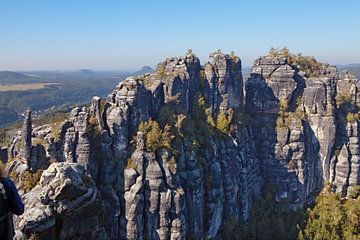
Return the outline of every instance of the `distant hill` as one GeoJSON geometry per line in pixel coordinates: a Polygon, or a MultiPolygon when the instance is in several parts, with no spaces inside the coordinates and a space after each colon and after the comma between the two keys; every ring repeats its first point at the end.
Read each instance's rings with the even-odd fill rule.
{"type": "Polygon", "coordinates": [[[139,70],[137,71],[132,73],[131,75],[135,76],[147,74],[145,73],[153,73],[155,70],[149,66],[144,66],[139,70]]]}
{"type": "Polygon", "coordinates": [[[13,84],[27,82],[31,82],[34,77],[29,76],[21,73],[8,71],[0,71],[0,85],[13,84]]]}
{"type": "Polygon", "coordinates": [[[34,114],[39,114],[52,108],[57,108],[64,105],[75,104],[81,104],[90,100],[92,96],[96,95],[102,97],[106,97],[109,91],[113,89],[118,83],[131,74],[118,71],[94,71],[86,69],[82,69],[77,71],[33,71],[17,73],[18,72],[0,72],[0,85],[16,85],[28,83],[56,83],[58,84],[48,85],[44,88],[22,91],[2,91],[0,94],[0,127],[7,125],[21,119],[21,114],[27,107],[31,107],[34,114]]]}
{"type": "Polygon", "coordinates": [[[93,71],[90,69],[80,69],[79,72],[84,75],[87,76],[93,76],[95,74],[94,71],[93,71]]]}
{"type": "Polygon", "coordinates": [[[347,70],[352,73],[358,75],[356,76],[360,77],[360,63],[352,63],[354,64],[339,65],[337,66],[340,71],[347,70]]]}
{"type": "Polygon", "coordinates": [[[48,85],[42,89],[22,91],[2,91],[0,95],[0,127],[13,123],[21,119],[21,114],[29,105],[32,109],[34,114],[39,114],[52,108],[72,104],[81,104],[89,101],[93,95],[104,97],[121,81],[131,75],[136,76],[154,72],[154,69],[148,66],[144,66],[139,70],[134,72],[114,71],[96,71],[86,68],[73,71],[32,71],[22,72],[0,71],[0,85],[14,85],[30,83],[58,83],[55,85],[48,85]]]}

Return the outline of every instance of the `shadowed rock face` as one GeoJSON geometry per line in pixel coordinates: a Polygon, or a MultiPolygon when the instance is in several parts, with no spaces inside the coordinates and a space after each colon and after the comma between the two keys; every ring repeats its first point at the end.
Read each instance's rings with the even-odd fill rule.
{"type": "MultiPolygon", "coordinates": [[[[226,219],[248,219],[254,199],[266,185],[275,185],[277,190],[275,201],[288,200],[290,209],[302,207],[313,199],[326,181],[330,182],[335,190],[346,196],[351,187],[359,184],[359,151],[358,118],[346,121],[346,113],[358,111],[359,103],[358,79],[346,73],[339,75],[335,68],[327,67],[315,77],[308,78],[285,59],[277,57],[262,57],[256,60],[244,90],[240,59],[232,54],[212,53],[212,62],[201,66],[198,58],[190,52],[186,56],[167,59],[158,65],[157,72],[136,77],[130,77],[118,85],[105,101],[94,96],[88,108],[75,108],[67,120],[57,126],[37,126],[29,136],[29,117],[25,119],[22,136],[30,145],[30,154],[27,159],[33,169],[45,169],[40,180],[33,189],[23,195],[27,209],[25,214],[16,221],[18,227],[27,234],[36,234],[40,239],[65,238],[88,239],[201,239],[205,237],[212,239],[218,235],[226,219]],[[157,119],[165,106],[177,115],[195,119],[199,97],[204,97],[203,110],[213,119],[233,119],[225,134],[215,129],[213,134],[196,132],[202,140],[194,143],[194,136],[185,134],[174,140],[172,148],[163,147],[150,152],[146,145],[146,135],[138,130],[139,124],[150,119],[157,119]],[[31,137],[39,143],[31,148],[31,137]]],[[[21,175],[27,168],[23,160],[13,160],[8,168],[21,175]]],[[[18,151],[16,146],[22,137],[20,133],[13,138],[9,153],[16,157],[18,151]]]]}
{"type": "Polygon", "coordinates": [[[340,75],[340,79],[336,83],[337,96],[336,96],[338,108],[336,116],[336,135],[335,150],[332,155],[330,163],[329,176],[330,181],[333,182],[333,187],[344,196],[348,193],[352,186],[358,185],[360,184],[359,151],[359,136],[358,132],[359,126],[359,119],[355,117],[354,119],[349,118],[349,113],[355,112],[359,111],[360,104],[359,103],[359,82],[355,75],[344,72],[340,75]]]}
{"type": "Polygon", "coordinates": [[[267,57],[263,57],[256,60],[246,87],[247,98],[246,103],[247,110],[254,115],[254,135],[258,151],[262,175],[267,180],[275,184],[279,190],[277,194],[277,200],[284,198],[288,199],[294,208],[301,206],[307,201],[307,197],[321,189],[324,180],[328,180],[329,160],[334,143],[335,134],[334,107],[333,99],[335,90],[333,82],[336,76],[330,70],[317,78],[305,79],[297,69],[287,63],[286,59],[267,57]]]}
{"type": "Polygon", "coordinates": [[[211,112],[216,116],[220,111],[225,111],[230,108],[237,109],[241,111],[243,107],[243,82],[242,75],[241,60],[234,55],[225,55],[218,52],[211,54],[213,61],[214,62],[205,64],[204,68],[205,78],[206,78],[204,95],[208,104],[211,108],[211,112]]]}
{"type": "Polygon", "coordinates": [[[8,149],[4,147],[5,148],[0,148],[0,160],[3,161],[1,162],[5,164],[8,160],[8,149]]]}
{"type": "Polygon", "coordinates": [[[23,144],[22,151],[22,156],[24,160],[29,161],[29,160],[31,156],[31,151],[32,141],[31,143],[32,128],[31,109],[27,109],[25,115],[25,117],[22,129],[22,140],[23,144]]]}

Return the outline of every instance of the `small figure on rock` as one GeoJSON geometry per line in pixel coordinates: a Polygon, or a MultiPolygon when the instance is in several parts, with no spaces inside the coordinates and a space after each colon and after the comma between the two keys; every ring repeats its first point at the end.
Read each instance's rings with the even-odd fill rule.
{"type": "Polygon", "coordinates": [[[22,201],[12,180],[8,177],[6,173],[4,164],[0,163],[0,240],[8,240],[13,239],[14,233],[14,226],[12,216],[12,214],[20,215],[24,213],[24,205],[22,201]]]}

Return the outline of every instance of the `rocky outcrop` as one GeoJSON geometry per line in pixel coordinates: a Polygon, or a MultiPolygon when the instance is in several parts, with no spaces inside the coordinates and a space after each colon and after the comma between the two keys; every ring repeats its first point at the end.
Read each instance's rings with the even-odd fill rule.
{"type": "Polygon", "coordinates": [[[319,156],[321,164],[321,168],[317,169],[323,173],[321,173],[324,180],[329,181],[330,167],[330,160],[334,145],[336,133],[335,110],[335,94],[336,96],[335,82],[338,78],[336,70],[334,67],[330,67],[323,72],[319,76],[306,79],[306,86],[303,97],[304,107],[309,124],[316,137],[319,144],[319,156]]]}
{"type": "Polygon", "coordinates": [[[130,77],[118,85],[112,94],[109,95],[105,104],[106,118],[106,126],[113,140],[112,144],[116,153],[119,158],[125,157],[130,139],[136,132],[139,124],[153,116],[152,107],[152,92],[145,88],[145,87],[141,79],[130,77]]]}
{"type": "Polygon", "coordinates": [[[301,206],[308,201],[308,197],[317,192],[322,188],[324,181],[329,181],[330,171],[330,159],[333,152],[336,134],[335,109],[335,98],[336,92],[335,83],[338,78],[335,68],[328,67],[316,76],[308,77],[295,66],[289,65],[286,58],[268,56],[260,58],[256,61],[246,87],[246,103],[247,111],[254,116],[255,123],[253,128],[256,144],[261,162],[263,176],[278,187],[277,198],[285,198],[293,203],[294,207],[301,206]]]}
{"type": "Polygon", "coordinates": [[[342,146],[338,153],[335,154],[333,161],[333,171],[334,175],[332,180],[337,191],[341,192],[344,196],[347,191],[348,187],[359,185],[359,149],[358,122],[356,121],[347,124],[346,128],[347,134],[347,143],[342,146]]]}
{"type": "Polygon", "coordinates": [[[200,62],[198,58],[190,51],[185,57],[171,58],[167,59],[163,62],[158,65],[157,70],[157,77],[164,83],[164,87],[165,103],[168,103],[172,105],[172,107],[176,113],[189,113],[199,88],[199,78],[200,62]]]}
{"type": "Polygon", "coordinates": [[[5,147],[1,147],[0,150],[0,158],[1,162],[5,164],[8,160],[8,149],[5,147]]]}
{"type": "MultiPolygon", "coordinates": [[[[13,138],[8,152],[17,159],[20,139],[25,138],[32,143],[30,158],[13,160],[7,168],[20,176],[26,171],[44,170],[40,180],[31,190],[23,193],[27,209],[25,215],[17,220],[17,226],[27,234],[34,234],[41,239],[50,239],[55,235],[61,238],[96,239],[215,239],[227,221],[246,221],[249,217],[254,200],[268,185],[276,188],[275,202],[288,201],[289,210],[302,207],[312,200],[328,180],[335,190],[346,196],[352,187],[359,184],[358,108],[359,102],[358,79],[348,74],[339,75],[334,67],[325,66],[310,77],[282,56],[265,56],[256,60],[244,90],[241,60],[233,54],[225,54],[218,51],[212,54],[212,62],[201,66],[198,58],[190,50],[185,56],[167,59],[158,65],[156,72],[136,77],[130,77],[120,83],[105,100],[94,97],[88,107],[74,109],[65,122],[35,127],[29,139],[27,127],[13,138]],[[157,122],[157,129],[138,128],[140,124],[151,119],[157,122]],[[73,224],[77,219],[85,219],[83,225],[73,224]],[[165,134],[168,141],[164,144],[159,142],[165,134]],[[100,209],[96,213],[90,209],[100,209]]],[[[29,121],[25,120],[24,126],[29,126],[29,121]]]]}
{"type": "Polygon", "coordinates": [[[359,127],[359,118],[358,113],[360,105],[359,102],[359,82],[356,76],[343,71],[336,83],[336,92],[337,90],[336,101],[337,108],[336,115],[336,124],[337,122],[335,149],[331,159],[329,172],[330,180],[334,189],[342,194],[342,196],[346,196],[350,191],[352,187],[360,184],[359,169],[359,136],[358,131],[359,127]]]}
{"type": "Polygon", "coordinates": [[[300,77],[292,66],[288,64],[286,59],[280,58],[263,57],[256,60],[249,79],[246,84],[246,110],[253,116],[254,122],[252,127],[257,148],[258,158],[260,162],[261,174],[265,179],[265,181],[274,185],[277,187],[276,201],[280,201],[283,198],[287,199],[291,204],[296,205],[303,204],[306,196],[305,191],[305,183],[307,179],[307,167],[315,163],[308,161],[307,163],[305,147],[306,138],[305,127],[302,120],[302,106],[295,106],[295,102],[293,99],[300,97],[304,87],[300,77]]]}
{"type": "Polygon", "coordinates": [[[128,166],[124,172],[124,179],[125,191],[124,195],[125,201],[126,235],[126,239],[182,239],[186,238],[185,203],[185,195],[183,190],[180,185],[174,185],[174,182],[170,180],[172,177],[168,166],[153,153],[146,153],[144,150],[144,138],[143,133],[139,132],[137,136],[137,147],[129,160],[128,166]]]}
{"type": "Polygon", "coordinates": [[[108,239],[107,235],[103,226],[104,217],[102,204],[99,194],[95,185],[91,178],[85,173],[85,169],[80,165],[75,163],[53,163],[48,169],[44,171],[38,184],[29,192],[22,196],[26,209],[24,215],[16,218],[17,227],[28,237],[32,237],[36,239],[108,239]]]}
{"type": "Polygon", "coordinates": [[[210,107],[211,113],[215,116],[221,111],[226,111],[230,108],[239,110],[241,111],[243,107],[243,82],[242,75],[241,60],[233,53],[229,55],[227,54],[222,54],[220,50],[211,54],[213,61],[214,62],[205,64],[201,77],[203,77],[201,84],[203,84],[204,94],[208,107],[210,107]]]}

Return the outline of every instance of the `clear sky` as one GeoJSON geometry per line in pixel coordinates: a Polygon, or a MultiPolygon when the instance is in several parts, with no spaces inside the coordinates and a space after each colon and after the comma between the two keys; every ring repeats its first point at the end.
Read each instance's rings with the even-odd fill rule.
{"type": "Polygon", "coordinates": [[[281,47],[286,46],[292,51],[314,56],[321,60],[333,64],[356,63],[360,62],[360,0],[253,0],[249,1],[221,0],[175,0],[44,0],[0,0],[0,70],[18,70],[75,69],[80,68],[130,70],[137,69],[144,65],[154,66],[168,56],[182,56],[190,47],[203,61],[207,61],[210,52],[221,48],[223,52],[233,51],[242,58],[244,65],[251,65],[255,58],[266,53],[270,47],[281,47]]]}

